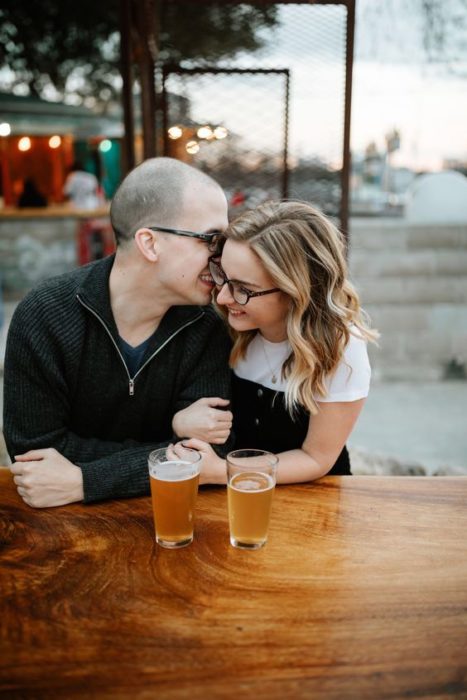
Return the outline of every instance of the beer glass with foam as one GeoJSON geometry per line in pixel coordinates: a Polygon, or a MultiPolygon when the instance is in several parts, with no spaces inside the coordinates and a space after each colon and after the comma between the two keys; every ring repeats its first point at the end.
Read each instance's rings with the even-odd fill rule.
{"type": "Polygon", "coordinates": [[[199,478],[202,455],[198,451],[178,445],[174,447],[163,448],[152,451],[149,456],[148,461],[156,540],[159,545],[171,549],[183,547],[193,542],[194,522],[194,513],[198,489],[199,478]]]}
{"type": "Polygon", "coordinates": [[[227,456],[227,482],[230,535],[230,542],[235,547],[245,549],[258,549],[266,543],[272,502],[272,498],[276,481],[276,473],[278,458],[272,453],[254,449],[243,449],[230,452],[227,456]]]}

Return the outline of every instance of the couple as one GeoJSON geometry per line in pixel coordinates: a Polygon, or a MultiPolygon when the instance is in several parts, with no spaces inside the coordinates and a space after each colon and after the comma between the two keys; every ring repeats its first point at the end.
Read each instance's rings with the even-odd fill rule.
{"type": "Polygon", "coordinates": [[[117,242],[117,253],[112,256],[41,284],[20,302],[10,325],[5,362],[4,431],[19,495],[33,508],[141,495],[149,492],[147,460],[150,451],[180,439],[204,453],[201,483],[225,483],[225,454],[235,446],[268,449],[279,453],[278,483],[308,481],[329,473],[351,473],[345,444],[368,393],[370,373],[365,342],[376,337],[363,321],[357,295],[347,279],[341,237],[329,221],[309,205],[294,202],[265,204],[228,225],[226,199],[220,187],[206,175],[176,160],[160,157],[143,162],[124,179],[111,204],[111,219],[117,242]],[[232,347],[227,328],[210,303],[213,288],[219,310],[227,318],[234,340],[232,347]],[[233,414],[227,410],[231,387],[229,360],[233,368],[233,414]]]}

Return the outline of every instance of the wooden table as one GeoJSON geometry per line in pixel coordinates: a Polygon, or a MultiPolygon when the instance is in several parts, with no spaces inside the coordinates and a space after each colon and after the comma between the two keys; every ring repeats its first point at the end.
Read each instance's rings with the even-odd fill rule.
{"type": "Polygon", "coordinates": [[[0,695],[9,699],[94,698],[132,699],[291,698],[358,699],[467,697],[467,478],[389,477],[327,477],[314,484],[276,488],[269,542],[264,549],[250,553],[229,546],[225,489],[214,487],[200,491],[194,544],[180,551],[167,551],[155,545],[150,498],[41,510],[28,509],[16,494],[8,471],[0,468],[1,604],[0,695]]]}

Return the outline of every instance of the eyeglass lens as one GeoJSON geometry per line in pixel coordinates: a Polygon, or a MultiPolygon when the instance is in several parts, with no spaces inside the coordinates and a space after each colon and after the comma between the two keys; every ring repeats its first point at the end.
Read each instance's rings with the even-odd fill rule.
{"type": "Polygon", "coordinates": [[[215,253],[220,252],[222,244],[223,238],[224,237],[220,234],[214,234],[208,243],[208,247],[209,251],[215,253]]]}
{"type": "Polygon", "coordinates": [[[221,267],[215,262],[211,261],[209,265],[211,274],[216,285],[221,286],[227,283],[229,291],[234,300],[241,305],[247,303],[249,296],[247,292],[240,286],[238,284],[227,279],[221,267]]]}

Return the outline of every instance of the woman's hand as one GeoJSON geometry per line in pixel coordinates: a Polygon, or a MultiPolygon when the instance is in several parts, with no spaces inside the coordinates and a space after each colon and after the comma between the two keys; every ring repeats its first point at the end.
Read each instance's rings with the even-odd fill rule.
{"type": "Polygon", "coordinates": [[[172,428],[175,434],[181,438],[195,438],[202,441],[213,444],[224,444],[229,436],[232,425],[233,416],[231,411],[221,409],[216,407],[225,406],[229,404],[228,400],[216,397],[201,398],[186,408],[176,413],[173,418],[172,423],[172,428]]]}
{"type": "Polygon", "coordinates": [[[181,443],[177,443],[174,447],[175,451],[178,445],[194,449],[200,452],[202,456],[200,479],[200,484],[226,484],[226,465],[225,460],[219,458],[210,445],[207,443],[197,439],[186,439],[181,443]]]}

